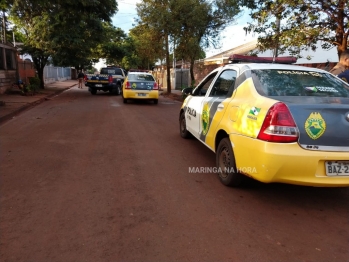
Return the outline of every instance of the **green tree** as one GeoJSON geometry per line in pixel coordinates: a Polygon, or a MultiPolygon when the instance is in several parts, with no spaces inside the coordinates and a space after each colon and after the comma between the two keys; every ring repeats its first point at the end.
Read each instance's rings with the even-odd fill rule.
{"type": "Polygon", "coordinates": [[[103,36],[104,41],[101,42],[98,47],[97,58],[105,58],[107,64],[120,65],[122,60],[126,53],[126,46],[125,48],[127,36],[125,32],[120,28],[115,27],[110,24],[104,24],[104,38],[103,36]]]}
{"type": "Polygon", "coordinates": [[[129,61],[133,61],[133,67],[145,69],[150,69],[154,65],[156,61],[164,57],[163,46],[162,42],[162,37],[161,32],[153,30],[146,24],[140,24],[130,30],[129,36],[130,40],[130,44],[128,53],[127,57],[129,61]]]}
{"type": "Polygon", "coordinates": [[[166,60],[167,76],[167,90],[170,94],[171,90],[170,68],[169,51],[169,39],[170,35],[174,32],[174,24],[171,15],[172,10],[171,9],[175,4],[176,0],[143,0],[141,3],[137,4],[137,13],[140,18],[139,23],[142,26],[147,26],[151,32],[156,32],[158,37],[157,41],[163,44],[165,51],[166,60]]]}
{"type": "Polygon", "coordinates": [[[121,62],[121,66],[127,70],[131,69],[132,68],[139,68],[137,67],[141,66],[141,60],[138,53],[137,54],[136,46],[136,42],[134,38],[129,34],[129,35],[125,41],[124,47],[126,52],[124,57],[123,57],[121,62]]]}
{"type": "Polygon", "coordinates": [[[317,0],[304,0],[300,1],[288,0],[279,0],[275,1],[267,0],[249,1],[247,0],[244,4],[252,9],[251,16],[253,20],[245,29],[248,32],[254,32],[260,34],[258,38],[258,46],[262,52],[269,49],[275,49],[282,53],[287,51],[291,54],[300,57],[300,50],[316,50],[318,41],[321,41],[323,49],[337,48],[338,56],[345,50],[348,49],[349,21],[349,4],[348,0],[333,0],[329,1],[317,0]]]}
{"type": "Polygon", "coordinates": [[[219,36],[220,32],[226,28],[226,26],[234,21],[236,16],[241,12],[238,1],[214,1],[210,2],[202,0],[186,0],[183,4],[178,6],[175,10],[174,17],[175,21],[179,24],[178,28],[181,30],[177,33],[178,39],[177,38],[178,45],[176,48],[177,58],[179,53],[181,58],[190,61],[190,73],[192,82],[195,81],[193,70],[195,60],[204,58],[203,48],[215,47],[219,44],[220,40],[219,36]]]}
{"type": "Polygon", "coordinates": [[[91,56],[91,51],[103,38],[103,22],[111,22],[111,17],[117,10],[117,4],[115,0],[108,0],[90,1],[78,0],[74,1],[66,0],[62,0],[58,3],[44,0],[32,0],[28,1],[16,0],[12,0],[12,5],[11,12],[15,25],[26,35],[23,48],[23,53],[27,53],[31,55],[41,81],[41,88],[44,88],[43,75],[44,67],[50,57],[56,65],[67,66],[81,66],[87,64],[91,64],[88,58],[91,56]]]}
{"type": "Polygon", "coordinates": [[[201,58],[202,52],[202,47],[215,46],[220,41],[217,41],[220,32],[229,24],[234,21],[236,15],[240,13],[241,9],[238,0],[215,0],[211,1],[205,0],[143,0],[137,7],[137,12],[140,19],[140,24],[148,26],[149,30],[157,32],[158,42],[162,44],[166,59],[167,75],[167,91],[171,93],[170,72],[170,46],[177,47],[183,58],[188,59],[191,63],[191,74],[192,80],[194,80],[193,67],[195,59],[201,58]]]}

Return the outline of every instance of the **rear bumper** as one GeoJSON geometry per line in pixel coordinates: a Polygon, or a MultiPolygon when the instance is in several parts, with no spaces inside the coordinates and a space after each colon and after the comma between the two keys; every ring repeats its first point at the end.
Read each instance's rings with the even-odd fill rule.
{"type": "Polygon", "coordinates": [[[265,183],[276,182],[300,185],[328,187],[344,187],[349,186],[349,175],[345,176],[326,176],[325,161],[332,161],[349,160],[349,152],[324,152],[307,150],[303,149],[296,143],[270,143],[259,140],[237,135],[230,135],[236,161],[237,168],[240,172],[252,177],[255,179],[265,183]]]}
{"type": "Polygon", "coordinates": [[[98,90],[107,90],[111,89],[115,87],[116,89],[116,83],[103,83],[89,82],[85,82],[85,86],[89,86],[87,87],[92,88],[98,90]]]}
{"type": "Polygon", "coordinates": [[[126,99],[157,99],[159,98],[159,94],[158,90],[147,91],[145,90],[132,90],[124,89],[123,92],[123,97],[126,99]]]}

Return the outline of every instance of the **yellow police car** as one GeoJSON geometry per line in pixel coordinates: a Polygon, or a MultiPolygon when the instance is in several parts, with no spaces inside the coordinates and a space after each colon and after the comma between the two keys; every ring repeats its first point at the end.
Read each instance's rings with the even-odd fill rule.
{"type": "Polygon", "coordinates": [[[154,102],[154,104],[158,104],[159,92],[157,83],[154,78],[152,74],[144,72],[136,72],[128,72],[127,76],[123,84],[123,88],[122,93],[124,103],[127,103],[128,100],[135,99],[150,100],[154,102]]]}
{"type": "Polygon", "coordinates": [[[195,89],[187,88],[182,91],[188,96],[183,103],[179,115],[180,135],[184,138],[195,137],[216,154],[216,169],[222,184],[229,186],[240,186],[245,180],[245,176],[267,183],[275,182],[314,186],[349,186],[349,85],[324,70],[293,65],[296,60],[288,57],[278,59],[232,55],[231,63],[214,70],[203,79],[195,89]]]}

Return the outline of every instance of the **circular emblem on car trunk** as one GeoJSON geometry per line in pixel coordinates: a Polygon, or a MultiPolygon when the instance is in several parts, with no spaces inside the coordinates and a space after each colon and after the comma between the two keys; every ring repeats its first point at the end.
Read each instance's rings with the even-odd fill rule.
{"type": "Polygon", "coordinates": [[[205,135],[207,134],[209,125],[209,104],[207,103],[205,103],[203,107],[202,116],[201,115],[202,129],[202,134],[205,135]]]}
{"type": "Polygon", "coordinates": [[[324,119],[322,117],[320,113],[316,112],[312,112],[309,116],[305,123],[305,129],[309,137],[315,140],[316,139],[317,139],[325,132],[326,128],[326,123],[324,119]]]}

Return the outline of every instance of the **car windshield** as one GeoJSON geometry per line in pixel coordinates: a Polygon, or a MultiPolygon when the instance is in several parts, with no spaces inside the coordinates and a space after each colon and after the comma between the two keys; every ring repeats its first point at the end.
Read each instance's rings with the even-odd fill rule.
{"type": "Polygon", "coordinates": [[[257,90],[262,96],[306,96],[329,97],[349,97],[349,85],[340,80],[336,77],[328,73],[323,73],[312,71],[290,70],[283,70],[270,69],[266,70],[251,70],[253,80],[257,90]]]}
{"type": "Polygon", "coordinates": [[[148,74],[129,74],[128,77],[129,80],[134,81],[155,81],[153,76],[148,74]]]}
{"type": "Polygon", "coordinates": [[[122,73],[122,69],[118,68],[102,68],[101,70],[101,74],[106,74],[110,75],[108,74],[117,75],[123,75],[122,73]]]}

